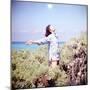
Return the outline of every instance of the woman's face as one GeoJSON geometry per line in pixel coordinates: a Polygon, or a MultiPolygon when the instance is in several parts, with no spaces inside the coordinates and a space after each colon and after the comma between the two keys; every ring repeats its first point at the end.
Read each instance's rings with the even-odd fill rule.
{"type": "Polygon", "coordinates": [[[50,29],[51,34],[53,32],[55,32],[55,29],[52,25],[49,27],[50,29]]]}

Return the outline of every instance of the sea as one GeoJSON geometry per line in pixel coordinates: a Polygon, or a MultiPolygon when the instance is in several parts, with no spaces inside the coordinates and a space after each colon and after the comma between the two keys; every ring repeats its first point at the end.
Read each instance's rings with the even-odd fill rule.
{"type": "MultiPolygon", "coordinates": [[[[12,49],[17,50],[34,50],[40,47],[42,45],[38,45],[34,44],[30,45],[25,44],[25,42],[11,42],[11,49],[14,50],[12,49]]],[[[61,46],[66,42],[59,42],[60,46],[61,46]]]]}

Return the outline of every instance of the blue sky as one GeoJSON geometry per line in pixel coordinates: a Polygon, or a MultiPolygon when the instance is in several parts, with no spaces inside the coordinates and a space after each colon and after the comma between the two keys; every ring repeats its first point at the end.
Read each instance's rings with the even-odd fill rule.
{"type": "Polygon", "coordinates": [[[66,41],[75,36],[87,30],[87,6],[74,5],[60,4],[41,3],[31,2],[19,2],[13,1],[12,4],[12,41],[26,41],[30,39],[36,40],[41,38],[44,37],[45,31],[45,29],[48,24],[52,24],[55,28],[60,41],[66,41]]]}

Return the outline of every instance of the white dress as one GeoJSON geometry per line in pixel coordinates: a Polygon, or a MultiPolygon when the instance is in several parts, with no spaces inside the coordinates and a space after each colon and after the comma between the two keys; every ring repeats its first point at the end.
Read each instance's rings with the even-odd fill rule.
{"type": "Polygon", "coordinates": [[[36,41],[36,43],[40,45],[43,44],[48,44],[48,48],[49,56],[49,61],[55,61],[60,59],[60,55],[59,51],[60,53],[59,48],[59,42],[57,36],[53,33],[49,35],[49,36],[36,41]]]}

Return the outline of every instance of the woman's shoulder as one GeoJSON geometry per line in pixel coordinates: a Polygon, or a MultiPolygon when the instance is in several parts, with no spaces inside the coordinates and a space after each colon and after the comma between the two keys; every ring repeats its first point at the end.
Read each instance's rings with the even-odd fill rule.
{"type": "Polygon", "coordinates": [[[51,34],[47,37],[50,38],[54,37],[53,36],[53,34],[51,34]]]}

